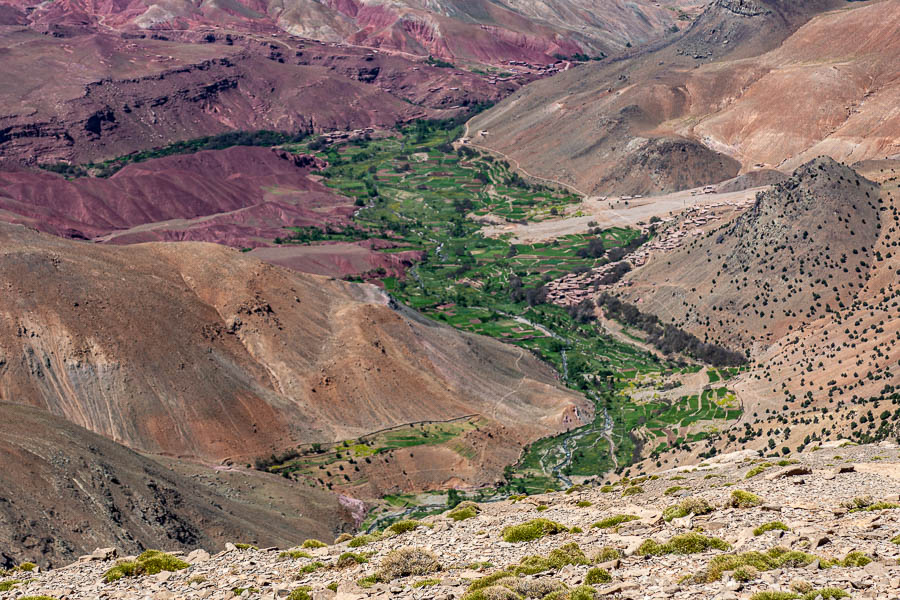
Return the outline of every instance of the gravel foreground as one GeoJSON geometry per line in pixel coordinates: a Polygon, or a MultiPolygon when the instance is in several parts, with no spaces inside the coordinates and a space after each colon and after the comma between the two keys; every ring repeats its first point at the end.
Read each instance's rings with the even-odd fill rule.
{"type": "Polygon", "coordinates": [[[116,549],[101,549],[69,566],[42,572],[13,570],[1,578],[0,600],[44,596],[55,599],[262,599],[288,598],[294,600],[390,598],[492,600],[535,598],[582,600],[590,598],[698,598],[767,600],[900,597],[900,451],[896,445],[858,446],[835,443],[781,459],[763,458],[749,451],[720,456],[703,463],[605,487],[583,488],[476,506],[462,505],[452,519],[449,512],[417,523],[407,522],[367,543],[365,537],[322,546],[311,542],[293,550],[244,548],[239,539],[215,556],[201,550],[171,554],[189,565],[179,570],[130,575],[108,583],[104,574],[128,557],[116,556],[116,549]],[[505,529],[536,519],[544,519],[526,531],[505,529]],[[530,541],[506,541],[554,531],[530,541]]]}

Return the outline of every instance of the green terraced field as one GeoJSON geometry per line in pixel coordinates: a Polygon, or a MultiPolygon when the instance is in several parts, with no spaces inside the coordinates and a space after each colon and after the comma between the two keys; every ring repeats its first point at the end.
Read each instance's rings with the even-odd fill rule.
{"type": "MultiPolygon", "coordinates": [[[[534,443],[508,473],[509,488],[533,492],[559,486],[561,481],[550,472],[566,438],[571,445],[572,461],[561,470],[564,474],[595,476],[632,463],[641,447],[633,434],[637,429],[664,443],[677,443],[679,431],[701,421],[736,418],[739,409],[719,405],[717,391],[691,398],[686,397],[671,405],[658,401],[638,405],[629,396],[647,374],[701,371],[700,364],[679,368],[639,348],[606,335],[595,323],[576,323],[562,307],[512,299],[509,282],[516,277],[526,289],[577,270],[597,266],[606,261],[577,255],[593,236],[601,238],[606,249],[631,243],[641,232],[626,228],[610,228],[596,236],[568,235],[542,244],[512,244],[508,238],[484,238],[478,218],[537,221],[555,217],[580,199],[566,192],[528,184],[511,171],[505,162],[464,149],[456,152],[450,145],[460,130],[442,123],[418,123],[388,137],[322,148],[312,144],[329,165],[321,174],[325,184],[355,199],[358,209],[353,228],[327,234],[333,239],[347,239],[360,234],[392,241],[396,247],[381,251],[424,250],[424,258],[402,278],[386,277],[379,282],[399,300],[434,319],[466,331],[490,336],[532,351],[553,365],[568,385],[597,397],[597,421],[578,430],[534,443]],[[613,428],[607,432],[604,408],[612,418],[613,428]],[[615,459],[608,440],[615,443],[615,459]]],[[[710,382],[719,382],[734,375],[729,369],[708,370],[710,382]]],[[[311,152],[311,141],[290,146],[296,151],[311,152]]],[[[393,442],[414,445],[422,441],[398,436],[393,442]]],[[[307,239],[288,239],[286,243],[316,243],[307,239]]],[[[316,237],[308,232],[296,231],[295,237],[316,237]]],[[[452,437],[439,442],[452,444],[452,437]]]]}

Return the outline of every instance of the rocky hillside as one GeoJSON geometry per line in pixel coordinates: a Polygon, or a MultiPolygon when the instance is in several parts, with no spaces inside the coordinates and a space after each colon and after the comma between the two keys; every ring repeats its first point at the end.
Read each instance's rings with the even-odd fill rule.
{"type": "Polygon", "coordinates": [[[609,484],[572,488],[568,492],[516,498],[489,504],[462,504],[451,512],[419,522],[402,521],[374,535],[343,536],[334,543],[309,541],[294,549],[257,549],[233,544],[213,557],[202,551],[180,556],[146,555],[114,558],[114,549],[98,551],[65,569],[7,573],[4,600],[39,594],[61,599],[117,598],[224,599],[327,598],[354,600],[369,598],[503,599],[698,598],[770,600],[895,597],[900,591],[898,532],[900,524],[900,454],[896,445],[860,446],[837,442],[789,456],[760,457],[756,452],[737,453],[609,484]]]}
{"type": "Polygon", "coordinates": [[[43,566],[60,566],[99,546],[115,546],[125,552],[139,552],[145,547],[220,548],[237,537],[261,544],[295,544],[310,536],[327,536],[356,527],[357,519],[350,506],[343,506],[337,495],[261,472],[220,469],[207,465],[196,465],[197,473],[184,473],[186,467],[173,458],[160,462],[40,410],[21,405],[0,402],[0,490],[0,567],[8,567],[29,558],[43,566]]]}
{"type": "Polygon", "coordinates": [[[416,118],[442,118],[457,115],[471,105],[498,100],[520,85],[517,81],[489,82],[490,77],[455,68],[441,68],[414,57],[377,53],[365,48],[339,47],[292,37],[277,38],[219,32],[204,35],[187,32],[127,35],[89,30],[46,35],[24,27],[0,27],[0,51],[4,56],[0,77],[8,83],[0,92],[0,159],[29,163],[101,161],[179,141],[231,131],[274,130],[288,132],[388,128],[416,118]]]}
{"type": "Polygon", "coordinates": [[[732,223],[712,230],[683,248],[655,259],[630,277],[634,287],[625,294],[632,302],[640,299],[642,310],[652,312],[666,321],[727,346],[750,350],[756,344],[770,343],[803,324],[819,318],[823,312],[851,305],[868,277],[881,228],[879,208],[882,203],[880,187],[844,165],[824,156],[799,167],[789,179],[759,194],[754,205],[732,223]]]}
{"type": "Polygon", "coordinates": [[[730,1],[716,1],[682,34],[635,50],[616,60],[593,64],[526,87],[469,123],[473,143],[506,155],[529,173],[574,186],[586,194],[645,194],[716,183],[734,176],[732,161],[739,163],[742,172],[760,168],[792,169],[821,154],[848,162],[896,155],[897,123],[888,109],[897,98],[897,37],[893,34],[900,9],[898,2],[790,2],[778,0],[730,1]],[[645,163],[652,172],[629,178],[634,162],[645,163]],[[683,156],[691,162],[692,177],[677,177],[683,156]],[[662,143],[672,154],[668,162],[652,158],[662,143]]]}
{"type": "Polygon", "coordinates": [[[234,32],[273,33],[281,32],[331,42],[342,42],[420,55],[496,64],[505,61],[553,62],[557,54],[569,56],[578,53],[600,56],[661,36],[673,27],[686,26],[702,5],[698,0],[674,0],[663,6],[648,0],[606,2],[601,6],[581,0],[537,2],[461,2],[457,0],[385,2],[381,0],[355,0],[318,2],[302,0],[286,3],[263,0],[232,0],[225,2],[146,1],[98,2],[67,0],[48,5],[30,0],[8,0],[2,5],[8,21],[30,25],[36,29],[56,31],[95,27],[130,32],[142,30],[190,30],[206,32],[213,28],[234,32]]]}
{"type": "Polygon", "coordinates": [[[439,325],[399,305],[378,288],[288,271],[219,245],[178,243],[107,246],[65,240],[4,223],[0,228],[0,287],[5,290],[0,320],[0,400],[37,406],[114,440],[146,452],[212,460],[241,459],[241,464],[302,444],[339,442],[388,427],[481,415],[480,426],[464,429],[451,445],[430,445],[414,460],[409,452],[387,453],[358,467],[360,485],[392,487],[401,480],[406,489],[425,489],[454,480],[476,484],[493,482],[529,441],[579,425],[592,416],[593,408],[584,397],[562,387],[551,369],[521,349],[439,325]]]}

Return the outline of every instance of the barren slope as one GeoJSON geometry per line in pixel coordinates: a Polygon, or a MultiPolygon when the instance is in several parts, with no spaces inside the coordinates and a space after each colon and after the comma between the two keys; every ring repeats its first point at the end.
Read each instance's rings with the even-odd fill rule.
{"type": "Polygon", "coordinates": [[[692,0],[675,0],[665,7],[646,0],[604,2],[601,6],[582,0],[564,2],[549,0],[526,2],[463,2],[458,0],[386,2],[382,0],[346,0],[277,2],[269,0],[231,0],[227,2],[203,2],[136,0],[121,2],[101,2],[66,0],[48,5],[30,0],[11,0],[11,4],[23,12],[6,17],[14,22],[29,19],[35,28],[55,30],[98,26],[119,30],[209,30],[214,27],[230,30],[269,33],[281,30],[295,35],[332,42],[344,42],[417,54],[492,63],[510,60],[553,62],[555,54],[572,55],[581,51],[592,56],[621,49],[628,43],[636,44],[659,36],[675,24],[684,25],[703,3],[692,0]]]}
{"type": "MultiPolygon", "coordinates": [[[[577,425],[593,411],[588,401],[561,387],[547,367],[519,349],[440,326],[394,304],[379,289],[286,271],[214,244],[158,244],[112,247],[64,240],[0,224],[0,286],[5,290],[0,323],[0,399],[38,405],[75,423],[139,450],[215,459],[257,456],[305,442],[341,440],[396,424],[480,414],[489,424],[464,442],[476,450],[474,480],[491,481],[527,441],[577,425]],[[481,447],[490,442],[492,449],[485,457],[481,447]]],[[[438,483],[452,476],[438,467],[431,475],[438,483]]]]}
{"type": "Polygon", "coordinates": [[[531,174],[557,179],[592,194],[664,192],[723,181],[742,171],[761,167],[791,169],[821,154],[852,161],[897,154],[900,144],[900,123],[892,107],[897,104],[900,3],[895,0],[852,3],[823,1],[798,3],[764,0],[743,3],[719,0],[680,37],[608,63],[587,65],[523,89],[470,123],[474,143],[509,155],[531,174]],[[669,161],[652,160],[661,144],[669,144],[669,161]],[[650,173],[630,177],[634,163],[646,165],[650,173]],[[691,177],[677,176],[687,163],[691,177]]]}
{"type": "Polygon", "coordinates": [[[130,36],[114,33],[81,33],[52,36],[17,27],[0,29],[0,81],[0,157],[33,164],[65,160],[79,163],[107,159],[177,141],[230,131],[267,129],[289,132],[357,129],[366,127],[385,128],[416,118],[453,116],[470,105],[501,98],[519,85],[513,81],[490,84],[487,77],[458,69],[440,68],[406,57],[377,54],[361,48],[338,48],[297,38],[278,39],[220,33],[205,37],[191,32],[130,36]]]}
{"type": "MultiPolygon", "coordinates": [[[[222,548],[226,542],[240,540],[263,545],[294,545],[310,536],[328,538],[355,525],[352,515],[340,505],[336,495],[259,472],[223,473],[215,478],[236,477],[231,484],[215,489],[172,471],[151,459],[39,409],[0,402],[0,487],[3,499],[0,503],[0,566],[9,567],[31,557],[43,566],[65,564],[95,548],[113,546],[129,554],[149,547],[182,548],[222,548]],[[246,487],[265,489],[272,496],[280,494],[280,515],[271,499],[253,498],[246,487]]],[[[201,468],[213,476],[212,467],[201,468]]]]}

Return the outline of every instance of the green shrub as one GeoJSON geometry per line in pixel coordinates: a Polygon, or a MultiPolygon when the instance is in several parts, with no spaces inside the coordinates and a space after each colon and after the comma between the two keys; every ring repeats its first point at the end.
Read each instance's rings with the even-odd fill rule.
{"type": "Polygon", "coordinates": [[[6,592],[11,590],[11,589],[22,582],[19,580],[12,579],[10,580],[0,581],[0,592],[6,592]]]}
{"type": "Polygon", "coordinates": [[[301,544],[301,548],[310,549],[321,548],[328,546],[323,542],[316,539],[307,539],[301,544]]]}
{"type": "Polygon", "coordinates": [[[530,541],[538,539],[548,535],[554,535],[563,532],[568,532],[569,528],[559,523],[546,519],[538,518],[519,525],[504,527],[502,534],[504,541],[513,543],[530,541]]]}
{"type": "Polygon", "coordinates": [[[308,574],[314,572],[319,569],[325,566],[322,562],[316,561],[305,565],[298,570],[298,574],[308,574]]]}
{"type": "Polygon", "coordinates": [[[175,571],[185,569],[191,565],[172,555],[154,550],[147,550],[133,561],[120,561],[105,573],[104,577],[107,582],[112,582],[130,576],[154,575],[164,571],[175,571]]]}
{"type": "Polygon", "coordinates": [[[699,497],[689,497],[684,499],[676,505],[669,506],[663,510],[663,517],[666,522],[669,522],[676,518],[681,518],[690,514],[699,515],[703,515],[708,514],[714,510],[712,506],[704,499],[699,497]]]}
{"type": "Polygon", "coordinates": [[[14,571],[31,572],[38,566],[32,562],[24,562],[19,565],[13,569],[14,571]]]}
{"type": "Polygon", "coordinates": [[[645,540],[637,550],[637,554],[644,556],[654,556],[670,554],[691,554],[706,551],[710,549],[728,550],[731,546],[726,542],[718,538],[704,536],[694,532],[690,532],[675,536],[667,542],[660,544],[651,539],[645,540]]]}
{"type": "Polygon", "coordinates": [[[608,529],[622,524],[623,523],[641,519],[637,516],[628,514],[619,514],[604,519],[593,524],[592,528],[608,529]]]}
{"type": "Polygon", "coordinates": [[[814,555],[798,551],[793,551],[780,547],[776,547],[763,552],[754,551],[736,554],[726,554],[712,558],[708,566],[694,577],[695,581],[699,583],[711,583],[719,580],[725,571],[736,571],[742,568],[751,567],[757,571],[766,571],[786,567],[799,567],[809,565],[818,559],[814,555]]]}
{"type": "Polygon", "coordinates": [[[473,502],[466,501],[461,503],[447,514],[447,516],[455,521],[460,521],[475,517],[480,512],[480,508],[473,502]]]}
{"type": "Polygon", "coordinates": [[[427,578],[413,583],[412,586],[414,588],[428,587],[438,585],[441,583],[441,580],[436,578],[427,578]]]}
{"type": "Polygon", "coordinates": [[[57,600],[56,598],[44,595],[40,595],[38,596],[24,596],[19,598],[18,600],[57,600]]]}
{"type": "Polygon", "coordinates": [[[772,467],[772,463],[764,462],[754,467],[748,471],[745,477],[747,480],[759,474],[772,467]]]}
{"type": "Polygon", "coordinates": [[[730,501],[730,505],[735,508],[749,508],[761,505],[763,502],[762,498],[749,492],[741,490],[734,490],[731,495],[730,501]]]}
{"type": "Polygon", "coordinates": [[[588,585],[582,585],[573,589],[569,594],[567,600],[595,600],[596,596],[596,590],[592,587],[588,585]]]}
{"type": "Polygon", "coordinates": [[[287,598],[290,600],[311,600],[311,596],[310,593],[312,589],[310,586],[301,586],[301,587],[294,589],[287,598]]]}
{"type": "Polygon", "coordinates": [[[542,512],[548,510],[549,508],[549,506],[545,504],[541,504],[536,507],[536,509],[538,512],[542,512]]]}
{"type": "Polygon", "coordinates": [[[743,582],[748,582],[758,578],[759,570],[755,567],[751,565],[743,565],[734,569],[732,576],[736,581],[743,582]]]}
{"type": "Polygon", "coordinates": [[[664,495],[668,496],[676,493],[682,490],[688,489],[686,487],[678,485],[676,485],[668,488],[664,491],[664,495]]]}
{"type": "Polygon", "coordinates": [[[778,530],[785,531],[789,531],[789,528],[783,523],[779,521],[772,521],[761,525],[753,530],[754,536],[758,536],[763,534],[769,531],[778,530]]]}
{"type": "Polygon", "coordinates": [[[327,585],[326,588],[334,592],[337,592],[339,586],[339,582],[332,582],[327,585]]]}
{"type": "Polygon", "coordinates": [[[412,531],[421,526],[426,526],[426,524],[416,520],[400,520],[387,527],[385,531],[394,534],[400,534],[412,531]]]}
{"type": "Polygon", "coordinates": [[[820,597],[824,600],[837,600],[837,599],[850,597],[849,593],[842,589],[834,587],[829,587],[825,588],[812,590],[804,594],[801,598],[801,600],[815,600],[820,597]]]}
{"type": "Polygon", "coordinates": [[[351,539],[349,543],[349,547],[354,548],[360,547],[379,540],[380,536],[377,534],[361,534],[351,539]]]}
{"type": "Polygon", "coordinates": [[[599,567],[595,567],[588,570],[584,580],[584,584],[592,585],[611,582],[612,578],[607,570],[599,567]]]}
{"type": "Polygon", "coordinates": [[[862,567],[872,562],[871,558],[862,552],[854,551],[847,554],[847,556],[840,562],[841,566],[848,567],[862,567]]]}
{"type": "Polygon", "coordinates": [[[576,506],[583,508],[589,507],[593,505],[593,503],[587,500],[581,500],[576,503],[576,506]]]}
{"type": "Polygon", "coordinates": [[[763,591],[752,595],[749,600],[794,600],[800,597],[798,594],[792,592],[778,591],[763,591]]]}
{"type": "Polygon", "coordinates": [[[334,544],[339,544],[352,539],[354,537],[350,534],[345,532],[346,533],[342,533],[335,539],[334,544]]]}
{"type": "Polygon", "coordinates": [[[441,566],[434,554],[427,549],[415,547],[405,547],[390,551],[382,560],[377,575],[378,581],[387,582],[401,577],[426,575],[440,570],[441,566]]]}
{"type": "Polygon", "coordinates": [[[548,558],[553,568],[559,569],[567,565],[587,565],[591,563],[580,548],[577,543],[571,542],[551,551],[548,558]]]}
{"type": "Polygon", "coordinates": [[[644,492],[644,490],[641,486],[637,485],[633,485],[628,487],[623,490],[622,495],[625,496],[629,496],[639,494],[644,492]]]}
{"type": "Polygon", "coordinates": [[[593,562],[606,562],[622,558],[622,553],[619,549],[609,546],[601,548],[594,557],[593,562]]]}
{"type": "Polygon", "coordinates": [[[293,559],[306,558],[312,558],[312,555],[306,552],[301,550],[294,549],[292,550],[284,551],[279,554],[279,558],[289,558],[293,559]]]}
{"type": "Polygon", "coordinates": [[[242,543],[234,543],[235,547],[240,550],[258,550],[258,547],[250,544],[242,543]]]}
{"type": "Polygon", "coordinates": [[[342,568],[359,564],[363,564],[368,562],[368,558],[364,553],[344,552],[338,557],[337,566],[342,568]]]}
{"type": "Polygon", "coordinates": [[[884,501],[879,501],[868,505],[864,507],[857,507],[850,510],[850,512],[871,511],[875,511],[895,509],[900,508],[900,504],[893,503],[884,501]]]}

